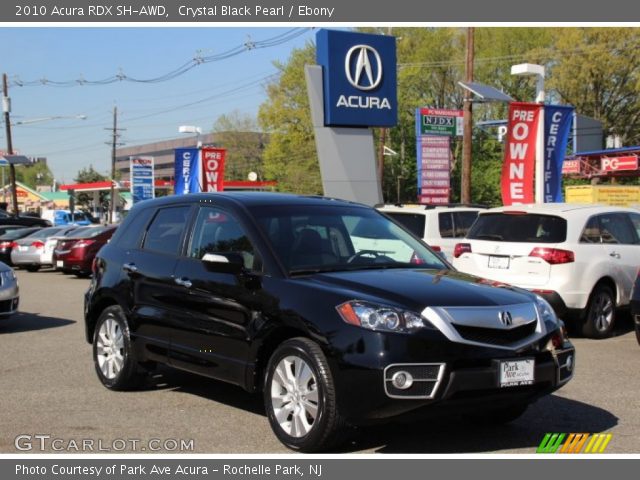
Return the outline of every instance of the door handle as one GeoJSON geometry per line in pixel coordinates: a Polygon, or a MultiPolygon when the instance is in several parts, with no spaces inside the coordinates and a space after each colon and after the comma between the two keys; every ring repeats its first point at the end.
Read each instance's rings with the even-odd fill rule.
{"type": "Polygon", "coordinates": [[[609,252],[609,256],[619,259],[621,257],[619,253],[615,252],[611,252],[610,254],[609,252]]]}
{"type": "Polygon", "coordinates": [[[138,269],[135,263],[128,263],[123,265],[123,270],[130,273],[134,273],[138,271],[138,269]]]}
{"type": "Polygon", "coordinates": [[[186,288],[191,288],[192,284],[192,282],[187,278],[183,277],[181,278],[175,278],[175,280],[174,280],[176,284],[182,286],[186,288]]]}

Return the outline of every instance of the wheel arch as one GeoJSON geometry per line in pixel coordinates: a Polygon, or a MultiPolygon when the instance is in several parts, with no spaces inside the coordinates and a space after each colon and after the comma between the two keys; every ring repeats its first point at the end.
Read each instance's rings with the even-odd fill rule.
{"type": "Polygon", "coordinates": [[[120,305],[118,301],[114,298],[109,296],[104,296],[95,302],[88,310],[85,319],[85,323],[86,327],[85,332],[87,342],[91,344],[93,343],[94,332],[97,321],[103,311],[110,306],[120,305]]]}

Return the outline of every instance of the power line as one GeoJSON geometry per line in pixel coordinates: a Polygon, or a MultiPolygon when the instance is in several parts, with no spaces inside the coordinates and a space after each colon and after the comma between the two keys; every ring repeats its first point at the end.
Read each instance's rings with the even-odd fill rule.
{"type": "Polygon", "coordinates": [[[306,33],[311,28],[294,28],[268,39],[257,41],[248,40],[244,43],[219,54],[204,56],[197,53],[195,57],[176,68],[159,76],[148,78],[137,78],[119,70],[117,74],[102,79],[88,80],[82,76],[78,79],[61,81],[57,80],[51,80],[45,77],[35,80],[22,81],[17,75],[13,77],[11,84],[18,87],[31,86],[43,86],[66,87],[105,85],[121,82],[127,82],[151,84],[166,82],[182,75],[202,64],[216,62],[230,58],[252,50],[272,47],[286,43],[306,33]]]}

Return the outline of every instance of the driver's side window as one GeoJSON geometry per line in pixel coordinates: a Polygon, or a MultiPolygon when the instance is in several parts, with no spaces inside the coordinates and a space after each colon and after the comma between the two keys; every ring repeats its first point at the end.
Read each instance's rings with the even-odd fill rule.
{"type": "Polygon", "coordinates": [[[242,259],[244,267],[250,270],[261,270],[261,263],[258,255],[241,225],[232,215],[220,209],[213,207],[201,207],[198,213],[187,255],[193,258],[202,259],[204,255],[208,253],[222,255],[230,257],[234,256],[242,259]]]}

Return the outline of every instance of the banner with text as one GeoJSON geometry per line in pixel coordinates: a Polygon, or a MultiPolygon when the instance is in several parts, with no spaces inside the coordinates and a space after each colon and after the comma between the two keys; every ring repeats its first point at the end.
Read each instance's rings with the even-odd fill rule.
{"type": "Polygon", "coordinates": [[[545,132],[544,139],[544,202],[563,202],[562,181],[563,164],[566,152],[570,131],[573,123],[574,113],[574,107],[570,106],[550,105],[544,105],[544,116],[545,120],[544,127],[545,132]]]}
{"type": "Polygon", "coordinates": [[[534,175],[538,124],[542,105],[531,103],[512,102],[509,106],[507,141],[505,147],[505,157],[502,170],[501,183],[502,200],[504,205],[534,203],[534,175]]]}
{"type": "Polygon", "coordinates": [[[154,157],[130,157],[130,186],[133,204],[135,204],[141,201],[154,198],[154,157]]]}
{"type": "Polygon", "coordinates": [[[196,193],[201,191],[199,179],[200,179],[199,170],[199,150],[196,148],[180,148],[175,150],[175,194],[181,194],[196,193]]]}
{"type": "Polygon", "coordinates": [[[201,167],[203,183],[202,184],[202,192],[215,192],[222,191],[224,187],[224,168],[226,153],[226,149],[214,148],[202,148],[201,153],[202,164],[201,167]]]}

